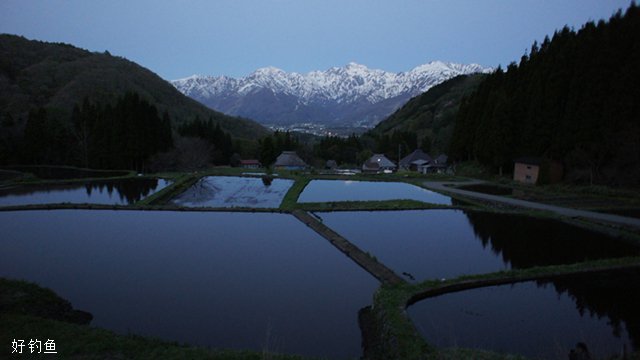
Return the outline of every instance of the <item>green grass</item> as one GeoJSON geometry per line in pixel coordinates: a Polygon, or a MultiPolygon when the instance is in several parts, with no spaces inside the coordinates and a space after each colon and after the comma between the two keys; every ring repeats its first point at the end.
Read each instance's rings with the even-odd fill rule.
{"type": "Polygon", "coordinates": [[[299,196],[311,180],[311,177],[305,176],[298,176],[294,178],[295,181],[285,196],[280,206],[280,209],[289,211],[298,208],[298,204],[297,201],[299,196]]]}
{"type": "Polygon", "coordinates": [[[164,205],[174,197],[185,191],[200,179],[200,177],[194,174],[184,174],[178,177],[174,177],[175,181],[170,185],[150,196],[134,204],[135,206],[156,205],[164,205]]]}
{"type": "Polygon", "coordinates": [[[351,201],[329,202],[299,203],[295,207],[301,209],[308,211],[366,211],[399,210],[435,209],[444,208],[451,208],[450,206],[433,204],[423,202],[415,200],[409,200],[406,199],[402,200],[372,201],[351,201]]]}

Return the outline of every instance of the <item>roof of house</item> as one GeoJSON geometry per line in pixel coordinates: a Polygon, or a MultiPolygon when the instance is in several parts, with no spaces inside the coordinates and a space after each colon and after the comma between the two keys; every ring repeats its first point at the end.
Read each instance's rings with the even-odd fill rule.
{"type": "Polygon", "coordinates": [[[519,163],[531,165],[540,165],[542,162],[542,158],[538,157],[522,157],[514,160],[515,163],[519,163]]]}
{"type": "Polygon", "coordinates": [[[416,150],[400,160],[400,165],[404,167],[406,167],[410,164],[417,160],[423,160],[429,162],[432,160],[431,156],[426,153],[422,150],[420,149],[416,149],[416,150]]]}
{"type": "Polygon", "coordinates": [[[419,159],[419,160],[412,161],[410,164],[412,165],[421,166],[428,164],[429,164],[429,161],[425,160],[423,160],[419,159]]]}
{"type": "Polygon", "coordinates": [[[363,168],[365,167],[369,169],[390,168],[396,168],[396,164],[389,160],[385,155],[381,154],[375,154],[368,160],[367,160],[363,166],[363,168]]]}
{"type": "Polygon", "coordinates": [[[296,153],[295,151],[283,151],[277,158],[274,164],[275,167],[281,166],[282,167],[306,167],[307,165],[296,153]]]}
{"type": "Polygon", "coordinates": [[[434,162],[437,164],[446,164],[448,161],[448,156],[445,154],[441,154],[435,158],[434,162]]]}
{"type": "Polygon", "coordinates": [[[260,161],[255,159],[248,159],[246,160],[242,160],[240,161],[241,165],[260,165],[260,161]]]}

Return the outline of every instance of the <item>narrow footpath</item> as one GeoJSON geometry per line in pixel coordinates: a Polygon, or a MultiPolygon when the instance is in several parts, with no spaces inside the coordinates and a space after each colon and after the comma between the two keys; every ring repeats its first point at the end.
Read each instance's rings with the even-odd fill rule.
{"type": "MultiPolygon", "coordinates": [[[[454,188],[449,186],[445,186],[446,182],[424,182],[423,185],[427,188],[440,192],[462,195],[467,197],[507,204],[520,207],[546,211],[552,212],[562,216],[574,218],[582,218],[632,227],[636,229],[640,229],[640,219],[638,219],[611,214],[601,213],[591,211],[574,209],[510,198],[494,195],[486,194],[459,189],[454,188]]],[[[453,185],[463,185],[461,184],[450,184],[453,185]]]]}
{"type": "Polygon", "coordinates": [[[351,243],[346,239],[320,222],[319,220],[303,210],[295,210],[291,213],[300,221],[328,240],[332,244],[385,285],[392,285],[404,283],[406,282],[391,270],[351,243]]]}

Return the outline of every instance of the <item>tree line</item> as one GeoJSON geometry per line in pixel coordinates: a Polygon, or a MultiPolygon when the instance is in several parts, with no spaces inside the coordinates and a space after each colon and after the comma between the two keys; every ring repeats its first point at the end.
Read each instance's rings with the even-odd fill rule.
{"type": "Polygon", "coordinates": [[[92,103],[86,97],[81,105],[74,106],[70,121],[61,120],[59,116],[50,116],[50,110],[40,107],[29,112],[20,144],[17,159],[24,164],[61,164],[104,169],[125,169],[144,170],[149,158],[157,152],[166,150],[172,147],[171,121],[166,111],[161,117],[155,107],[135,93],[127,93],[116,100],[115,104],[103,105],[92,103]]]}
{"type": "Polygon", "coordinates": [[[528,53],[521,58],[519,64],[511,63],[506,70],[499,68],[482,82],[474,94],[463,99],[458,113],[449,151],[450,155],[457,160],[476,160],[497,170],[511,167],[514,159],[523,156],[534,156],[563,162],[565,170],[565,178],[570,181],[606,184],[629,185],[640,183],[640,108],[640,71],[640,9],[633,3],[625,13],[619,12],[608,21],[588,22],[577,32],[565,27],[540,44],[534,43],[528,53]]]}

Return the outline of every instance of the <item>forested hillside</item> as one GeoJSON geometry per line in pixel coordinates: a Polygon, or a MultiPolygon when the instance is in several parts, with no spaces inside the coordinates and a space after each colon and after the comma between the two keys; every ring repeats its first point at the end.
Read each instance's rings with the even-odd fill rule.
{"type": "Polygon", "coordinates": [[[104,53],[93,53],[70,45],[29,40],[18,36],[2,34],[0,38],[0,120],[16,122],[18,126],[23,126],[30,110],[42,107],[46,109],[50,116],[68,119],[74,106],[81,103],[86,96],[93,103],[114,104],[117,99],[127,93],[135,93],[156,107],[160,113],[167,112],[174,124],[192,120],[197,116],[203,119],[211,119],[234,136],[255,139],[268,133],[263,127],[250,120],[227,116],[214,111],[183,95],[167,82],[149,70],[123,58],[104,53]]]}
{"type": "Polygon", "coordinates": [[[495,169],[512,167],[514,159],[523,156],[534,156],[560,161],[564,164],[565,180],[575,182],[635,186],[640,183],[640,9],[634,4],[623,14],[619,12],[607,22],[587,23],[578,31],[564,28],[540,44],[534,43],[529,53],[521,58],[519,64],[511,63],[506,70],[499,69],[485,79],[473,95],[463,100],[458,113],[450,148],[450,155],[457,160],[476,160],[495,169]]]}
{"type": "Polygon", "coordinates": [[[478,85],[487,75],[483,74],[475,74],[471,75],[462,75],[446,81],[411,99],[406,104],[366,134],[378,140],[378,151],[384,153],[393,152],[397,157],[398,145],[405,148],[405,153],[415,150],[416,144],[428,152],[443,152],[448,149],[456,115],[462,97],[469,95],[476,89],[478,85]],[[400,144],[393,140],[407,137],[416,138],[409,144],[400,144]],[[401,132],[407,136],[399,136],[401,132]]]}

